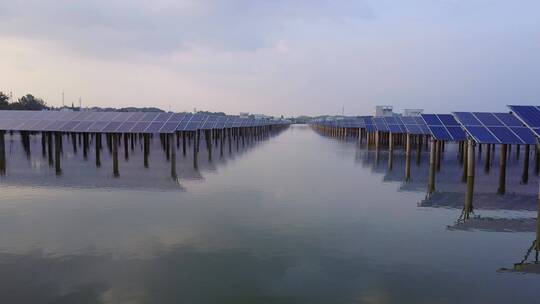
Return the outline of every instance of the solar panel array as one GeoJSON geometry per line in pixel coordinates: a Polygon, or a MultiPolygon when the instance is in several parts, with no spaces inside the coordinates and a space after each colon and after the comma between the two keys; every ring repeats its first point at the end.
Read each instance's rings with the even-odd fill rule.
{"type": "Polygon", "coordinates": [[[528,127],[538,136],[540,137],[540,106],[524,106],[510,105],[509,107],[512,112],[516,116],[528,127]]]}
{"type": "Polygon", "coordinates": [[[246,118],[237,116],[209,115],[205,114],[150,112],[104,112],[82,111],[78,112],[68,111],[0,111],[0,130],[27,131],[52,131],[90,133],[172,133],[178,131],[194,131],[200,129],[218,129],[236,127],[247,127],[289,123],[285,121],[246,118]]]}
{"type": "Polygon", "coordinates": [[[535,137],[531,130],[523,125],[521,121],[509,113],[466,112],[454,112],[455,117],[465,129],[470,136],[478,143],[501,144],[535,144],[535,137]]]}
{"type": "Polygon", "coordinates": [[[369,132],[382,131],[380,132],[405,133],[416,134],[420,135],[427,134],[431,134],[424,121],[421,117],[417,116],[403,117],[399,116],[385,117],[359,116],[361,117],[330,118],[315,119],[310,122],[313,124],[342,128],[364,128],[369,132]]]}
{"type": "Polygon", "coordinates": [[[461,141],[466,139],[466,135],[461,126],[453,116],[449,114],[420,114],[430,132],[433,137],[438,140],[451,141],[461,141]]]}

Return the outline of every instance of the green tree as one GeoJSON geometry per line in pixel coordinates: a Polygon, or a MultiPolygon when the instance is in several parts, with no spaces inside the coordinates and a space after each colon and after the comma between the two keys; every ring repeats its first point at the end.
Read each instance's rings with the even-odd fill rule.
{"type": "Polygon", "coordinates": [[[28,94],[18,99],[20,100],[11,104],[9,108],[16,110],[40,110],[47,109],[47,105],[46,104],[42,99],[34,97],[33,95],[29,94],[28,94]]]}
{"type": "Polygon", "coordinates": [[[0,92],[0,110],[4,110],[9,109],[9,97],[2,92],[0,92]]]}

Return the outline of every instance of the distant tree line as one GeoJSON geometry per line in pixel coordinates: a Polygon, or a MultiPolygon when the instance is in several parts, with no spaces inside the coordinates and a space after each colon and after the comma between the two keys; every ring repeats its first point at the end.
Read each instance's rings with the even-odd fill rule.
{"type": "Polygon", "coordinates": [[[0,110],[44,110],[49,108],[43,99],[36,97],[30,94],[23,96],[14,102],[9,103],[9,96],[0,91],[0,110]]]}

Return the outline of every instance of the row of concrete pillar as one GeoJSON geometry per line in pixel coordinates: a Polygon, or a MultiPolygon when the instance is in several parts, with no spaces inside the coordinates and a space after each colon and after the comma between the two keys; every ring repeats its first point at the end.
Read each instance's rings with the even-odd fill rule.
{"type": "MultiPolygon", "coordinates": [[[[113,162],[113,176],[120,177],[119,158],[119,147],[124,146],[124,159],[129,161],[129,149],[134,150],[138,141],[142,147],[145,168],[149,168],[150,141],[154,134],[140,133],[73,133],[51,132],[41,132],[42,156],[47,159],[50,166],[55,168],[56,175],[62,175],[61,162],[61,156],[64,150],[63,143],[63,137],[68,136],[72,143],[73,153],[77,153],[78,149],[82,146],[83,158],[88,159],[90,143],[94,142],[96,168],[101,166],[102,135],[105,135],[107,146],[113,162]]],[[[172,178],[177,178],[176,165],[176,152],[181,146],[183,156],[187,155],[187,147],[193,145],[194,169],[198,169],[198,156],[201,133],[204,134],[210,162],[212,158],[213,142],[216,147],[220,146],[220,155],[223,156],[224,146],[228,141],[228,151],[232,153],[232,143],[236,142],[236,149],[252,142],[264,139],[284,129],[287,126],[268,126],[184,131],[168,134],[160,134],[161,147],[165,153],[167,160],[171,162],[171,174],[172,178]]],[[[6,174],[5,131],[0,131],[0,174],[6,174]]],[[[36,133],[25,132],[20,132],[23,148],[30,158],[30,135],[36,133]]]]}

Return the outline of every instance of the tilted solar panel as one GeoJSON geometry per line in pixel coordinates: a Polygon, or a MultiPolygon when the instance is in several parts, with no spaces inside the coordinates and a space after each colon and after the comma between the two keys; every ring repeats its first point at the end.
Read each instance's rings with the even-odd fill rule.
{"type": "Polygon", "coordinates": [[[454,114],[457,119],[470,136],[478,143],[499,144],[534,144],[534,137],[531,131],[522,125],[518,124],[517,119],[513,118],[510,113],[468,112],[456,112],[454,114]]]}

